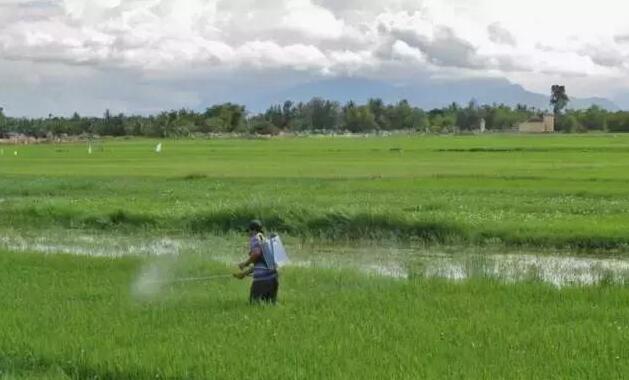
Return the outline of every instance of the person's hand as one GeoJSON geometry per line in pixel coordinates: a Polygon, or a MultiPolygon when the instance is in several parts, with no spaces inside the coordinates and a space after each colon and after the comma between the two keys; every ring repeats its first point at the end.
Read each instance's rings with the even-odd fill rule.
{"type": "Polygon", "coordinates": [[[233,274],[234,277],[238,279],[242,279],[246,276],[245,275],[244,273],[237,273],[233,274]]]}

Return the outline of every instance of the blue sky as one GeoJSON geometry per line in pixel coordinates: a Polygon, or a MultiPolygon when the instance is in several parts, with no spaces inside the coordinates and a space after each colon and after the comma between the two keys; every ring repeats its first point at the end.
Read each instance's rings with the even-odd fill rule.
{"type": "Polygon", "coordinates": [[[399,83],[430,79],[455,81],[473,78],[502,78],[535,92],[546,93],[552,83],[565,83],[571,95],[582,97],[599,96],[615,99],[629,98],[629,25],[626,21],[629,3],[619,0],[578,1],[420,0],[119,0],[0,0],[0,104],[11,115],[36,115],[80,113],[98,115],[107,107],[115,112],[144,113],[180,107],[203,108],[207,102],[233,98],[235,93],[244,98],[311,81],[350,76],[399,83]]]}

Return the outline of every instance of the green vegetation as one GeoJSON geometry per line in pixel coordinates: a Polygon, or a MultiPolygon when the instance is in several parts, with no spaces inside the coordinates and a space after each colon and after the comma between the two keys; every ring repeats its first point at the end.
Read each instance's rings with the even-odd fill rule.
{"type": "Polygon", "coordinates": [[[553,111],[555,115],[559,115],[568,104],[570,100],[566,93],[566,89],[565,86],[559,85],[553,85],[551,88],[551,96],[550,103],[553,107],[553,111]]]}
{"type": "MultiPolygon", "coordinates": [[[[626,343],[629,333],[626,316],[629,311],[629,288],[612,286],[558,289],[534,281],[508,285],[480,278],[459,283],[415,278],[406,281],[369,277],[350,272],[303,269],[288,269],[282,277],[281,302],[277,307],[249,307],[246,303],[247,283],[234,280],[171,285],[157,299],[135,299],[129,289],[145,261],[135,258],[111,259],[0,253],[0,357],[0,378],[88,378],[111,379],[166,378],[577,378],[619,378],[629,371],[626,343]]],[[[226,271],[225,267],[195,255],[183,258],[176,266],[179,275],[226,271]]]]}
{"type": "Polygon", "coordinates": [[[336,240],[381,239],[429,244],[502,244],[514,246],[625,250],[629,244],[629,137],[608,135],[570,136],[397,137],[383,138],[288,138],[237,140],[104,140],[103,149],[88,156],[86,144],[41,145],[6,147],[0,159],[0,229],[45,230],[52,226],[75,231],[114,231],[178,235],[199,234],[220,234],[238,231],[249,218],[259,217],[272,229],[297,237],[336,240]],[[153,152],[158,141],[162,141],[165,150],[160,154],[153,152]]]}
{"type": "MultiPolygon", "coordinates": [[[[409,279],[368,276],[350,268],[366,268],[388,249],[373,253],[368,247],[422,246],[425,251],[471,249],[478,253],[516,247],[600,250],[613,256],[629,247],[629,136],[595,135],[512,136],[336,137],[189,140],[107,139],[95,142],[89,155],[87,143],[0,146],[0,378],[90,378],[94,379],[207,378],[619,378],[629,371],[627,348],[629,300],[626,273],[619,282],[601,266],[602,281],[595,286],[558,288],[540,281],[539,273],[527,273],[515,284],[488,277],[483,256],[469,261],[468,279],[459,282],[433,278],[426,274],[427,261],[393,256],[409,279]],[[278,307],[250,307],[247,303],[248,283],[230,279],[172,284],[145,293],[142,274],[157,268],[157,280],[230,272],[226,264],[243,253],[242,225],[251,217],[261,218],[271,230],[283,231],[299,264],[332,258],[331,263],[359,263],[326,270],[325,263],[283,269],[278,307]],[[116,258],[13,253],[2,249],[54,252],[75,244],[83,254],[140,256],[116,258]],[[325,250],[338,244],[354,248],[337,252],[325,250]],[[143,247],[118,252],[127,244],[143,247]],[[180,253],[158,258],[148,255],[180,253]],[[154,152],[159,142],[163,152],[154,152]]],[[[411,255],[410,250],[391,250],[391,255],[411,255]]]]}
{"type": "MultiPolygon", "coordinates": [[[[387,131],[417,131],[437,134],[478,130],[483,118],[488,131],[510,131],[520,123],[540,114],[544,111],[522,105],[511,107],[502,104],[480,105],[473,101],[466,105],[452,104],[446,107],[427,111],[410,105],[407,101],[403,100],[395,104],[386,104],[380,99],[370,99],[364,106],[350,102],[344,105],[333,101],[315,98],[307,102],[294,103],[290,101],[270,107],[261,114],[248,114],[244,106],[229,103],[212,106],[201,112],[184,109],[170,111],[148,116],[112,114],[107,110],[102,117],[82,117],[76,113],[71,117],[51,117],[40,119],[33,119],[6,117],[0,107],[0,139],[16,133],[34,137],[75,136],[120,136],[177,137],[215,133],[223,134],[227,133],[273,135],[281,132],[296,133],[322,132],[329,133],[367,133],[387,131]]],[[[597,106],[584,110],[569,110],[563,114],[557,113],[556,130],[563,132],[606,131],[617,132],[629,132],[629,112],[609,112],[597,106]]],[[[556,112],[567,106],[567,98],[564,91],[553,96],[556,112]]]]}

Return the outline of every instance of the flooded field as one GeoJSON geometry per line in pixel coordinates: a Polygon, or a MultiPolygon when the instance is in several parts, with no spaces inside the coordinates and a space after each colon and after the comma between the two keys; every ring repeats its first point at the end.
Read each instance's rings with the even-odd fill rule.
{"type": "MultiPolygon", "coordinates": [[[[583,253],[575,254],[563,251],[532,252],[528,251],[506,251],[495,248],[483,251],[479,248],[457,250],[452,248],[396,247],[314,244],[287,239],[286,245],[291,257],[291,265],[300,267],[356,269],[368,274],[405,279],[414,277],[443,278],[459,281],[471,278],[491,278],[507,282],[528,281],[542,281],[559,287],[573,285],[592,285],[604,282],[623,284],[629,280],[629,255],[621,253],[588,255],[583,253]]],[[[66,254],[107,257],[138,256],[155,257],[182,257],[192,255],[227,264],[238,262],[246,255],[246,240],[235,236],[189,237],[161,237],[117,235],[82,235],[64,231],[40,233],[29,235],[11,231],[0,234],[0,248],[20,252],[40,252],[46,254],[66,254]]]]}
{"type": "Polygon", "coordinates": [[[104,149],[89,153],[85,144],[48,144],[20,146],[19,154],[0,157],[0,337],[0,378],[246,378],[253,377],[310,378],[549,378],[621,378],[629,372],[628,327],[629,299],[629,138],[601,134],[536,136],[491,134],[480,136],[399,136],[352,139],[323,138],[223,139],[104,139],[104,149]],[[266,231],[280,231],[292,263],[282,270],[277,307],[250,307],[251,280],[231,277],[248,253],[248,235],[243,231],[251,219],[261,219],[266,231]],[[251,352],[251,347],[266,347],[265,352],[251,352]]]}

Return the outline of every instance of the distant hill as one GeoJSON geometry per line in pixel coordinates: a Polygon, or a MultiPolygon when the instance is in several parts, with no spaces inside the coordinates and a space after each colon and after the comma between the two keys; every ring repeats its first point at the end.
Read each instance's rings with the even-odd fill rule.
{"type": "Polygon", "coordinates": [[[621,109],[625,110],[629,110],[629,93],[621,93],[623,94],[618,94],[613,98],[614,103],[618,105],[621,109]]]}
{"type": "Polygon", "coordinates": [[[584,98],[578,99],[580,98],[571,99],[569,106],[569,108],[576,109],[583,109],[591,107],[592,105],[596,105],[602,108],[606,109],[610,111],[619,111],[621,108],[614,102],[608,99],[604,98],[596,97],[590,98],[584,98]]]}
{"type": "MultiPolygon", "coordinates": [[[[243,101],[252,111],[262,111],[272,104],[277,104],[289,99],[295,101],[306,101],[314,97],[320,97],[345,103],[350,100],[360,103],[364,103],[370,98],[380,98],[389,103],[396,102],[402,99],[407,99],[411,104],[426,109],[439,108],[455,102],[461,104],[467,104],[471,99],[475,99],[479,104],[487,104],[500,103],[512,106],[523,104],[541,109],[548,109],[549,95],[540,94],[525,90],[522,86],[511,83],[503,79],[485,79],[456,81],[433,81],[416,84],[407,84],[397,85],[386,82],[359,78],[338,78],[328,80],[316,81],[299,85],[271,94],[267,94],[263,97],[253,97],[243,101]]],[[[581,109],[596,105],[612,111],[620,110],[618,106],[611,100],[593,97],[584,99],[572,98],[569,107],[575,109],[581,109]]]]}

